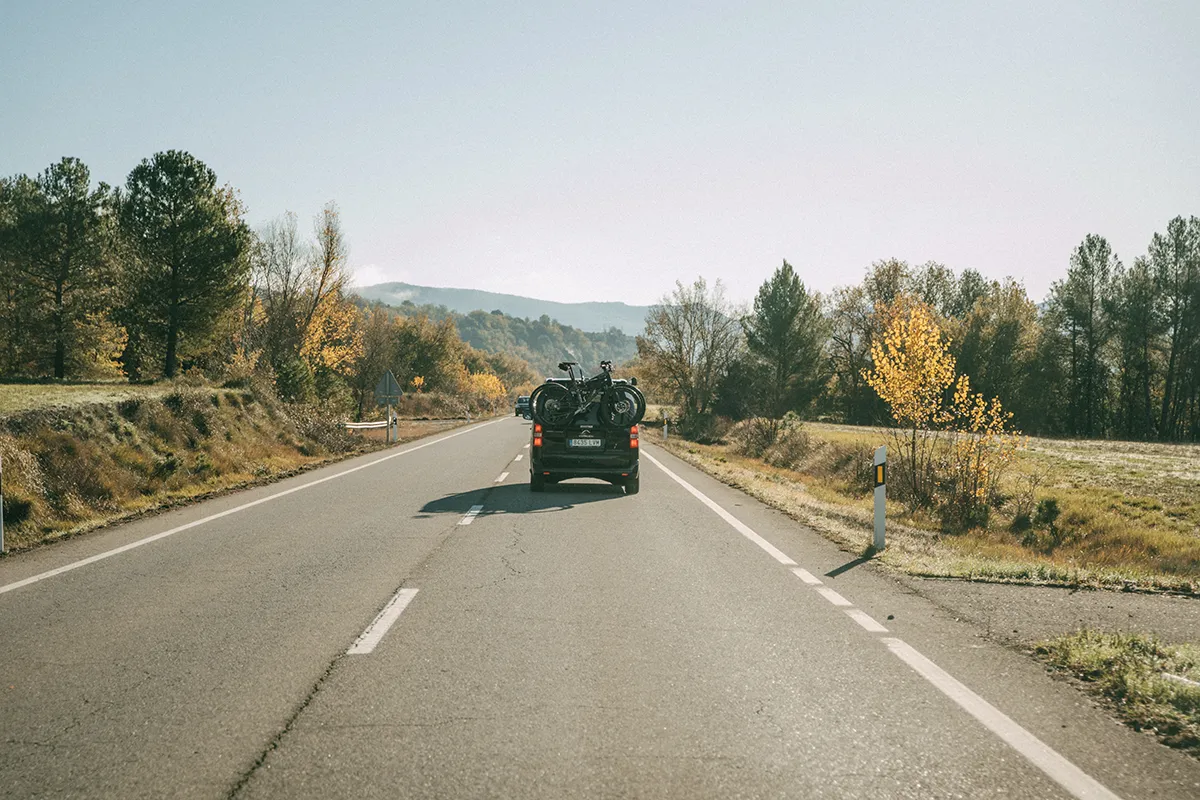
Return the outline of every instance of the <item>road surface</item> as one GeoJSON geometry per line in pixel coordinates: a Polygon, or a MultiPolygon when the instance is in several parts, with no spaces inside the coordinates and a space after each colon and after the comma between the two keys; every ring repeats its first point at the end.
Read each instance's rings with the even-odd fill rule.
{"type": "Polygon", "coordinates": [[[534,495],[527,487],[528,422],[504,417],[0,561],[0,797],[66,796],[247,798],[346,797],[865,797],[1200,798],[1200,764],[1119,725],[1076,690],[1021,655],[998,645],[796,523],[651,446],[643,447],[641,494],[629,497],[599,482],[568,483],[534,495]]]}

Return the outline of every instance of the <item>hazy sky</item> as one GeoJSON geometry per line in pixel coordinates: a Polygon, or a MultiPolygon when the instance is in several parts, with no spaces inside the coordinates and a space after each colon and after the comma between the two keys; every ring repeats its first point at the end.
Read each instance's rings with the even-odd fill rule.
{"type": "Polygon", "coordinates": [[[81,157],[97,179],[119,184],[138,161],[161,149],[186,148],[240,190],[254,226],[289,209],[308,221],[329,198],[340,204],[358,279],[480,288],[566,301],[604,299],[651,303],[680,279],[721,278],[737,300],[746,300],[785,257],[816,290],[856,282],[870,262],[892,256],[1020,277],[1037,300],[1065,270],[1071,249],[1090,231],[1107,236],[1125,262],[1144,252],[1151,235],[1175,215],[1200,214],[1200,2],[921,2],[627,3],[173,2],[101,3],[0,0],[0,174],[35,173],[66,154],[81,157]]]}

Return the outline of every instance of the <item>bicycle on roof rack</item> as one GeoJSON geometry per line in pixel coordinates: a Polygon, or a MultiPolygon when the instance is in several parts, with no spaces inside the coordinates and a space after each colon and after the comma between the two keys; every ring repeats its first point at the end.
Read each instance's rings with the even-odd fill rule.
{"type": "Polygon", "coordinates": [[[552,379],[537,387],[530,396],[529,404],[533,419],[547,428],[557,428],[569,425],[578,417],[587,413],[598,405],[598,417],[603,426],[624,427],[635,425],[644,417],[646,405],[644,396],[636,387],[636,378],[629,381],[612,379],[612,361],[601,361],[601,373],[587,379],[577,362],[559,362],[558,368],[568,373],[568,379],[552,379]]]}

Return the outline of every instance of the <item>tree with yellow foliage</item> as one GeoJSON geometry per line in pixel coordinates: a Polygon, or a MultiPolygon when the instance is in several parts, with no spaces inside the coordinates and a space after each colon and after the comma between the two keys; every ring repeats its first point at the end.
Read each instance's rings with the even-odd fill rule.
{"type": "Polygon", "coordinates": [[[363,332],[358,323],[359,312],[353,303],[338,294],[326,297],[316,308],[305,332],[300,354],[315,376],[323,371],[343,377],[348,375],[355,362],[363,353],[363,332]]]}
{"type": "Polygon", "coordinates": [[[467,388],[471,398],[477,402],[481,408],[494,409],[495,405],[507,396],[507,391],[499,378],[495,375],[488,373],[471,373],[467,379],[467,388]]]}
{"type": "Polygon", "coordinates": [[[1008,428],[1013,414],[1005,411],[998,397],[987,401],[982,394],[971,394],[968,375],[955,376],[956,362],[949,350],[949,343],[928,306],[903,294],[879,312],[885,320],[882,338],[871,345],[873,368],[863,371],[864,378],[886,404],[901,431],[893,439],[904,469],[900,470],[901,484],[912,510],[942,500],[943,518],[961,524],[986,523],[986,510],[1004,468],[1013,461],[1022,442],[1019,433],[1008,428]],[[948,455],[939,445],[939,435],[946,429],[952,434],[948,455]],[[946,396],[952,384],[955,388],[948,404],[946,396]],[[944,489],[944,497],[937,498],[938,488],[944,489]]]}
{"type": "Polygon", "coordinates": [[[905,432],[903,437],[897,436],[895,444],[905,468],[901,473],[907,498],[913,510],[933,500],[937,429],[952,419],[952,414],[945,408],[943,398],[955,375],[955,360],[949,351],[949,345],[928,306],[902,294],[894,303],[876,311],[887,318],[882,338],[871,344],[873,367],[863,371],[863,377],[887,405],[894,420],[905,432]]]}

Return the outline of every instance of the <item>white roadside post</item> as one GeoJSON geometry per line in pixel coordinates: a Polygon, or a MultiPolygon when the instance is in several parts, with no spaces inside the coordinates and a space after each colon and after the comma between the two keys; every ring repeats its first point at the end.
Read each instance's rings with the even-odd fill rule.
{"type": "Polygon", "coordinates": [[[886,446],[881,446],[875,450],[873,462],[874,466],[874,532],[873,547],[876,552],[882,552],[885,546],[885,529],[886,517],[885,513],[886,499],[886,446]]]}
{"type": "Polygon", "coordinates": [[[4,536],[3,500],[3,470],[2,455],[0,455],[0,554],[5,553],[4,536]]]}

